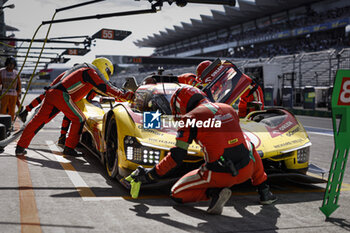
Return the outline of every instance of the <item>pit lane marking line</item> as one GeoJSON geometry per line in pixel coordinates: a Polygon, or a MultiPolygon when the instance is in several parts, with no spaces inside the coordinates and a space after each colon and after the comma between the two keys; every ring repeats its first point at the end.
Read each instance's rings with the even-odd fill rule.
{"type": "Polygon", "coordinates": [[[307,133],[318,134],[318,135],[331,136],[333,137],[334,135],[334,133],[332,129],[321,128],[317,127],[308,126],[304,126],[304,127],[307,132],[307,133]]]}
{"type": "MultiPolygon", "coordinates": [[[[22,156],[17,156],[17,170],[18,178],[19,194],[20,210],[20,214],[21,232],[23,233],[38,232],[42,232],[38,211],[35,198],[35,194],[32,186],[32,182],[28,165],[28,161],[26,159],[24,155],[22,156]]],[[[15,130],[17,130],[21,127],[19,121],[15,121],[14,126],[15,130]]]]}
{"type": "Polygon", "coordinates": [[[86,198],[96,197],[96,196],[92,191],[73,166],[70,161],[65,158],[64,158],[63,154],[59,155],[56,155],[58,154],[53,152],[60,151],[60,149],[55,145],[53,141],[46,141],[46,142],[50,149],[53,153],[53,158],[60,163],[60,164],[75,187],[80,195],[83,199],[86,198]]]}
{"type": "Polygon", "coordinates": [[[333,134],[321,133],[319,132],[307,131],[308,134],[313,134],[325,136],[333,137],[333,134]]]}
{"type": "MultiPolygon", "coordinates": [[[[60,153],[56,152],[60,150],[56,144],[52,141],[46,141],[46,143],[49,147],[52,153],[52,158],[59,162],[66,173],[84,201],[102,201],[121,200],[125,200],[132,199],[131,196],[109,196],[97,197],[76,170],[73,166],[70,161],[65,158],[64,158],[63,154],[59,152],[60,153]]],[[[141,196],[137,199],[152,199],[167,198],[170,196],[166,195],[153,195],[151,196],[141,196]]]]}
{"type": "MultiPolygon", "coordinates": [[[[350,191],[350,184],[344,183],[343,181],[340,191],[350,191]]],[[[318,178],[322,179],[324,178],[316,174],[308,172],[307,175],[312,176],[316,178],[318,178]]],[[[327,182],[329,181],[327,180],[326,180],[327,182]]]]}
{"type": "Polygon", "coordinates": [[[333,133],[333,129],[331,128],[325,128],[319,127],[309,126],[305,126],[304,124],[304,128],[307,129],[315,130],[322,131],[328,131],[333,133]]]}
{"type": "MultiPolygon", "coordinates": [[[[132,199],[131,196],[109,196],[97,197],[76,170],[73,166],[70,161],[65,158],[64,157],[62,153],[58,153],[56,152],[61,150],[60,149],[53,141],[46,141],[46,143],[49,147],[52,153],[52,158],[59,162],[66,173],[84,201],[100,201],[123,200],[128,200],[132,199]]],[[[167,198],[170,196],[166,195],[153,195],[151,196],[141,196],[137,199],[152,199],[167,198]]]]}
{"type": "Polygon", "coordinates": [[[38,232],[42,232],[38,211],[35,198],[35,194],[32,186],[32,182],[29,169],[26,158],[23,154],[22,156],[17,156],[18,183],[19,187],[20,214],[21,232],[23,233],[38,232]]]}

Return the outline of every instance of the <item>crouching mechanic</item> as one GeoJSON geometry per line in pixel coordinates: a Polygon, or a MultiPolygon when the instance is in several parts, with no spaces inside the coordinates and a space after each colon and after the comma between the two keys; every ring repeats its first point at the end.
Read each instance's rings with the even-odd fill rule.
{"type": "Polygon", "coordinates": [[[23,155],[26,153],[25,148],[27,148],[35,135],[43,126],[54,118],[61,110],[67,118],[71,121],[71,126],[63,153],[67,155],[77,156],[79,154],[74,150],[78,143],[80,134],[82,130],[85,121],[85,117],[75,103],[84,97],[93,89],[99,93],[113,97],[117,99],[123,99],[128,100],[133,97],[133,92],[121,90],[111,85],[107,80],[109,80],[109,76],[113,74],[113,65],[110,60],[103,58],[97,58],[90,64],[86,63],[76,66],[65,72],[62,78],[55,84],[50,86],[50,87],[46,92],[42,105],[35,117],[30,121],[24,130],[17,144],[16,151],[16,156],[23,155]]]}
{"type": "Polygon", "coordinates": [[[262,164],[261,158],[251,144],[245,140],[244,136],[239,124],[239,119],[233,108],[227,104],[210,102],[199,89],[187,85],[180,88],[172,95],[171,102],[171,108],[174,115],[182,115],[181,119],[185,122],[189,119],[192,121],[204,121],[211,119],[221,120],[221,127],[215,128],[208,128],[188,127],[179,128],[176,138],[176,147],[172,148],[165,158],[161,162],[145,173],[135,178],[144,183],[155,181],[180,165],[187,154],[187,149],[194,139],[202,148],[205,154],[204,158],[205,162],[201,167],[188,173],[178,180],[171,189],[171,197],[177,202],[182,203],[204,201],[211,199],[207,212],[211,214],[221,214],[224,206],[231,196],[231,191],[228,187],[239,184],[251,179],[253,185],[257,186],[261,204],[271,204],[278,199],[270,192],[269,187],[266,183],[267,177],[262,164]]]}

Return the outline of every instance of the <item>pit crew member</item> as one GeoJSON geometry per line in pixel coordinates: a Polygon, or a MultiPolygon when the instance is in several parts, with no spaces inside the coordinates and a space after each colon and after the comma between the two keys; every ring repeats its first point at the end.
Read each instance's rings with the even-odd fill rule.
{"type": "Polygon", "coordinates": [[[74,150],[78,143],[80,134],[86,119],[80,109],[74,103],[80,100],[93,89],[98,92],[119,99],[124,99],[128,100],[133,98],[133,92],[121,90],[111,85],[107,80],[113,73],[113,65],[110,60],[100,57],[102,58],[97,58],[90,64],[86,63],[76,66],[65,72],[63,77],[55,84],[50,86],[50,88],[46,91],[44,100],[42,105],[35,117],[30,121],[24,130],[17,144],[16,151],[16,156],[23,155],[26,153],[25,148],[27,148],[35,135],[44,125],[50,121],[61,111],[71,120],[71,126],[64,150],[63,154],[74,156],[80,155],[74,150]]]}
{"type": "MultiPolygon", "coordinates": [[[[19,118],[23,121],[21,122],[26,122],[27,115],[42,102],[45,97],[45,92],[40,95],[34,99],[33,99],[31,103],[26,106],[25,107],[19,114],[19,118]]],[[[58,141],[58,146],[64,148],[66,139],[66,136],[68,132],[69,127],[71,123],[70,119],[66,116],[64,116],[62,120],[60,132],[60,135],[58,141]]],[[[86,97],[87,100],[90,101],[98,94],[93,90],[91,90],[86,97]]],[[[62,78],[63,74],[57,77],[57,78],[51,85],[56,83],[62,78]]]]}
{"type": "Polygon", "coordinates": [[[2,91],[4,95],[1,99],[1,104],[0,113],[3,114],[7,114],[11,115],[12,122],[14,120],[15,114],[15,109],[18,96],[18,91],[16,90],[21,88],[21,81],[19,77],[17,79],[18,73],[19,72],[15,69],[16,65],[16,59],[12,57],[8,57],[5,62],[5,67],[1,69],[0,70],[0,85],[2,85],[2,91]],[[3,92],[7,91],[7,93],[6,94],[3,92]]]}
{"type": "Polygon", "coordinates": [[[222,103],[212,103],[204,96],[205,94],[197,88],[186,85],[177,90],[172,96],[171,101],[171,108],[174,115],[180,114],[183,121],[191,120],[198,121],[205,121],[209,119],[213,119],[221,120],[221,127],[217,128],[204,128],[184,126],[177,131],[176,142],[176,147],[172,148],[165,158],[158,164],[143,174],[141,172],[137,180],[143,183],[152,182],[161,178],[173,169],[180,165],[187,154],[187,149],[194,139],[202,148],[205,154],[204,158],[205,162],[201,167],[188,173],[178,180],[171,189],[171,196],[176,202],[183,203],[205,201],[211,199],[207,212],[211,214],[221,214],[224,206],[231,196],[231,191],[228,187],[239,184],[251,179],[253,185],[257,186],[261,204],[270,204],[278,200],[270,191],[269,187],[266,182],[267,176],[264,170],[261,159],[253,146],[245,140],[244,136],[239,124],[239,119],[233,108],[229,105],[222,103]]]}
{"type": "Polygon", "coordinates": [[[196,75],[192,73],[185,73],[178,76],[178,82],[183,84],[187,84],[193,86],[198,87],[200,84],[201,83],[199,79],[197,79],[196,75]]]}
{"type": "Polygon", "coordinates": [[[253,89],[249,89],[242,94],[239,100],[238,109],[238,113],[240,118],[242,118],[252,111],[259,110],[263,110],[264,108],[264,100],[262,88],[261,89],[260,85],[251,78],[247,76],[247,77],[251,84],[252,88],[253,89]]]}

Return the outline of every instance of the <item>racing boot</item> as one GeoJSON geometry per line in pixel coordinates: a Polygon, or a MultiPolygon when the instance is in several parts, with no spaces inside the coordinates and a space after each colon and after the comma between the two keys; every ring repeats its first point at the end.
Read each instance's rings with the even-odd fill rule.
{"type": "Polygon", "coordinates": [[[277,201],[277,197],[273,194],[271,192],[269,186],[265,183],[267,182],[264,182],[257,186],[258,188],[258,192],[260,196],[260,204],[267,205],[271,204],[277,201]]]}
{"type": "Polygon", "coordinates": [[[211,201],[207,210],[208,213],[210,214],[217,215],[221,215],[224,206],[231,196],[232,195],[232,191],[228,188],[208,188],[206,194],[207,192],[207,196],[211,198],[211,201]]]}
{"type": "Polygon", "coordinates": [[[68,155],[76,157],[82,156],[82,153],[80,152],[78,152],[72,148],[65,146],[64,149],[63,153],[64,155],[68,155]]]}
{"type": "Polygon", "coordinates": [[[59,138],[58,142],[58,146],[60,146],[62,148],[66,147],[65,146],[66,136],[62,134],[61,135],[59,138]]]}
{"type": "Polygon", "coordinates": [[[27,154],[27,151],[25,150],[26,149],[20,146],[18,144],[15,151],[16,156],[21,156],[27,154]]]}

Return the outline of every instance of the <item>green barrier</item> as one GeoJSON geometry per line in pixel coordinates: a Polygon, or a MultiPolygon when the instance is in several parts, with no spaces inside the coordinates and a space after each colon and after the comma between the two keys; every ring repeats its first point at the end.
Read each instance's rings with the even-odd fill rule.
{"type": "Polygon", "coordinates": [[[332,162],[330,167],[328,181],[324,196],[323,204],[320,210],[325,214],[327,218],[339,207],[338,202],[343,178],[345,171],[348,154],[350,146],[350,74],[350,70],[338,70],[336,77],[332,95],[332,116],[334,136],[335,146],[332,162]],[[336,118],[340,119],[339,125],[337,127],[336,118]]]}

